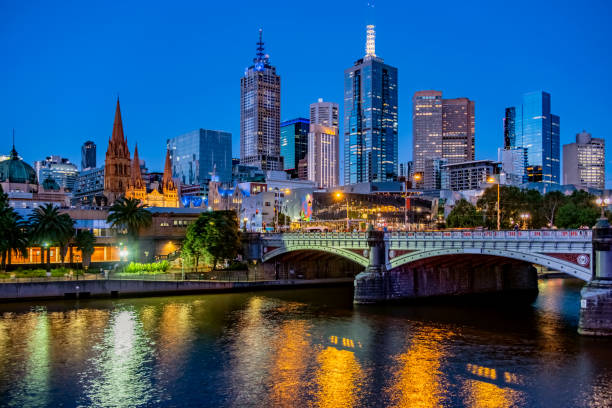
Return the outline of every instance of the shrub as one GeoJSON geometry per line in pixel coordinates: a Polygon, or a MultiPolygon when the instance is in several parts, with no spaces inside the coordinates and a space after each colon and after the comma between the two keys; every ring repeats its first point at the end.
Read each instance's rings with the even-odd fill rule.
{"type": "Polygon", "coordinates": [[[165,273],[169,270],[170,266],[170,262],[164,260],[160,262],[150,263],[141,263],[131,262],[125,267],[124,273],[133,274],[160,274],[165,273]]]}

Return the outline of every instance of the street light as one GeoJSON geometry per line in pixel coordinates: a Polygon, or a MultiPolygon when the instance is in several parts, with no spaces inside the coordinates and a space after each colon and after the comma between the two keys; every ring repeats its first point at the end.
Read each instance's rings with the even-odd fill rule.
{"type": "Polygon", "coordinates": [[[497,180],[493,177],[492,176],[488,177],[487,182],[492,183],[496,183],[497,185],[497,202],[496,206],[497,214],[497,230],[500,230],[500,180],[495,181],[497,180]]]}
{"type": "Polygon", "coordinates": [[[598,197],[596,200],[597,205],[599,206],[601,210],[601,214],[600,219],[605,219],[605,209],[610,203],[611,202],[609,198],[605,197],[607,198],[598,197]]]}
{"type": "Polygon", "coordinates": [[[520,216],[520,217],[523,221],[523,229],[527,229],[527,223],[530,217],[530,214],[528,213],[522,213],[520,216]]]}
{"type": "MultiPolygon", "coordinates": [[[[348,196],[345,196],[346,200],[346,213],[347,233],[350,229],[349,222],[349,205],[348,196]]],[[[335,193],[335,197],[339,199],[342,199],[343,194],[341,194],[343,193],[339,191],[335,193]]]]}

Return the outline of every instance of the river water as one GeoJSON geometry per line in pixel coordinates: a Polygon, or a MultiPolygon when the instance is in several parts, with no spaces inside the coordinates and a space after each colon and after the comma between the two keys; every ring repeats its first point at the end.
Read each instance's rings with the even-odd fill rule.
{"type": "Polygon", "coordinates": [[[269,407],[348,407],[352,406],[453,407],[612,407],[612,340],[585,338],[577,334],[580,281],[554,279],[539,282],[540,295],[533,306],[506,308],[487,306],[429,305],[393,305],[382,307],[352,306],[352,288],[338,288],[172,297],[0,304],[0,406],[28,407],[89,406],[109,407],[204,406],[269,407]]]}

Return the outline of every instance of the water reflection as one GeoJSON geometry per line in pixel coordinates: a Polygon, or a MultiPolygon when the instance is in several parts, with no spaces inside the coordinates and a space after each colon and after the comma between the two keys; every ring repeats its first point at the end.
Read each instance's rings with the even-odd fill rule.
{"type": "Polygon", "coordinates": [[[315,404],[319,407],[351,407],[356,406],[358,394],[361,390],[364,379],[362,367],[357,360],[354,352],[342,349],[338,349],[330,346],[320,351],[317,357],[318,366],[315,376],[315,382],[317,386],[317,391],[315,397],[315,404]]]}
{"type": "Polygon", "coordinates": [[[346,293],[316,289],[296,291],[154,298],[0,305],[0,406],[109,406],[116,407],[163,406],[280,406],[331,407],[376,406],[415,407],[459,406],[474,407],[541,406],[612,407],[612,341],[582,338],[576,334],[579,286],[546,282],[535,307],[509,311],[484,310],[467,307],[396,305],[385,308],[352,308],[350,287],[346,293]]]}
{"type": "Polygon", "coordinates": [[[155,391],[151,383],[151,372],[149,364],[152,357],[152,349],[149,340],[144,336],[141,322],[137,320],[135,312],[131,310],[122,310],[113,313],[101,344],[96,348],[99,353],[90,363],[90,371],[82,374],[89,380],[84,391],[89,400],[83,405],[122,407],[146,406],[154,400],[155,391]]]}
{"type": "Polygon", "coordinates": [[[441,370],[441,362],[445,353],[443,341],[450,337],[450,333],[437,329],[424,330],[420,329],[412,334],[412,340],[408,345],[408,350],[395,358],[396,371],[393,376],[392,386],[386,391],[390,394],[391,407],[438,407],[443,405],[448,386],[441,370]]]}

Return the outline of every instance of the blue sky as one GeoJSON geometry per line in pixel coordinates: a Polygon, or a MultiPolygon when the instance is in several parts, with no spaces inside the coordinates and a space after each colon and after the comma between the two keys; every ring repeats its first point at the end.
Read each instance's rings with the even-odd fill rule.
{"type": "Polygon", "coordinates": [[[258,27],[263,27],[266,50],[282,78],[282,120],[308,115],[308,106],[319,97],[342,104],[344,70],[364,54],[365,25],[373,21],[377,27],[377,54],[399,69],[399,154],[401,162],[412,159],[411,97],[416,90],[441,89],[446,97],[468,97],[476,101],[476,155],[478,159],[496,158],[497,147],[503,143],[502,122],[504,108],[518,103],[523,92],[542,89],[552,94],[552,111],[561,117],[561,144],[574,141],[575,134],[584,129],[607,141],[607,187],[612,186],[612,123],[610,116],[612,85],[612,55],[610,51],[612,4],[605,1],[440,1],[434,2],[376,1],[373,9],[362,0],[293,2],[270,0],[263,2],[211,2],[64,1],[60,2],[1,0],[0,58],[0,152],[9,153],[12,127],[16,129],[18,152],[29,162],[59,153],[80,164],[80,145],[89,138],[98,144],[98,163],[102,164],[112,126],[116,95],[120,93],[125,133],[132,149],[138,141],[140,154],[151,170],[162,170],[166,139],[196,128],[220,129],[232,132],[234,157],[239,155],[239,80],[254,55],[258,27]]]}

